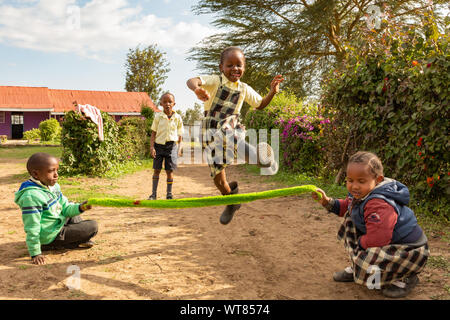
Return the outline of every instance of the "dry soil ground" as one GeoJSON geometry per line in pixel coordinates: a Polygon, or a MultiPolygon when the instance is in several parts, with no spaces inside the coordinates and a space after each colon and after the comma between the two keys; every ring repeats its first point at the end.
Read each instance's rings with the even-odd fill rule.
{"type": "MultiPolygon", "coordinates": [[[[25,244],[25,238],[20,211],[14,203],[14,193],[21,183],[17,176],[25,172],[25,160],[0,160],[0,299],[297,299],[385,299],[379,291],[350,283],[337,283],[332,280],[332,273],[348,266],[348,260],[342,244],[335,238],[341,219],[329,214],[309,197],[289,197],[257,201],[243,205],[229,225],[223,226],[218,222],[222,207],[211,207],[195,209],[161,210],[138,208],[121,209],[96,207],[81,216],[85,219],[95,219],[99,225],[99,233],[94,239],[97,245],[90,249],[63,251],[52,251],[46,254],[48,264],[40,266],[32,265],[25,244]],[[69,289],[67,285],[71,275],[66,272],[71,264],[79,267],[81,279],[79,289],[69,289]]],[[[431,254],[435,261],[447,261],[442,268],[436,263],[428,265],[420,276],[420,283],[407,299],[449,299],[449,272],[448,268],[449,244],[436,237],[429,237],[431,254]]],[[[218,194],[209,176],[208,167],[199,165],[184,165],[175,173],[174,194],[178,197],[198,197],[218,194]]],[[[116,180],[82,178],[82,183],[139,199],[147,198],[151,185],[152,170],[144,170],[116,180]]],[[[241,192],[253,192],[281,187],[263,177],[250,174],[238,166],[231,166],[228,171],[229,181],[238,180],[241,192]]],[[[165,191],[163,172],[159,190],[160,197],[165,191]]]]}

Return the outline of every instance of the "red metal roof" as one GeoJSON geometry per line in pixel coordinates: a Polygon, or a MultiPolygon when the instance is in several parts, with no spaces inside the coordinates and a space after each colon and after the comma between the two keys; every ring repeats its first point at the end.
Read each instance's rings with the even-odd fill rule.
{"type": "Polygon", "coordinates": [[[39,88],[33,87],[20,87],[0,86],[0,109],[53,109],[52,111],[56,113],[64,112],[74,110],[73,102],[75,101],[79,104],[89,104],[94,106],[105,112],[114,113],[140,113],[142,104],[144,104],[156,111],[160,111],[157,107],[151,100],[147,93],[141,92],[96,91],[78,90],[69,90],[49,89],[46,87],[39,88]]]}
{"type": "Polygon", "coordinates": [[[0,109],[8,108],[9,109],[53,109],[53,105],[50,101],[48,94],[48,87],[27,87],[5,86],[0,86],[0,109]]]}

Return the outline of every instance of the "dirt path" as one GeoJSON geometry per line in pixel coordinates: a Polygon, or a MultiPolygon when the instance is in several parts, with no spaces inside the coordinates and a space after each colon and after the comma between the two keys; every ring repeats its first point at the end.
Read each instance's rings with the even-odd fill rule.
{"type": "MultiPolygon", "coordinates": [[[[332,273],[346,267],[348,262],[342,243],[337,241],[336,233],[340,224],[340,218],[325,213],[322,207],[307,197],[290,197],[257,201],[243,205],[231,223],[225,227],[218,222],[222,207],[174,210],[96,208],[83,214],[82,218],[98,220],[100,232],[94,239],[98,244],[89,250],[53,251],[47,254],[47,264],[43,266],[32,265],[28,256],[20,211],[13,202],[14,193],[22,181],[13,181],[15,176],[24,172],[24,163],[0,161],[0,211],[2,215],[0,226],[0,299],[380,299],[384,299],[380,292],[350,283],[337,283],[332,280],[332,273]],[[80,290],[69,290],[65,284],[70,276],[66,271],[71,264],[80,267],[81,281],[80,290]]],[[[207,166],[182,166],[175,174],[174,193],[177,197],[194,197],[218,194],[209,176],[207,166]]],[[[421,282],[408,299],[448,298],[448,271],[428,266],[420,276],[421,282]]],[[[121,187],[114,192],[140,199],[147,198],[151,185],[151,170],[146,170],[130,175],[116,182],[121,187]]],[[[229,181],[239,180],[241,192],[251,192],[282,187],[269,182],[263,177],[250,175],[237,165],[228,170],[229,181]]],[[[449,245],[438,239],[430,239],[431,254],[449,259],[449,245]]],[[[165,174],[161,174],[160,197],[165,191],[165,174]]]]}

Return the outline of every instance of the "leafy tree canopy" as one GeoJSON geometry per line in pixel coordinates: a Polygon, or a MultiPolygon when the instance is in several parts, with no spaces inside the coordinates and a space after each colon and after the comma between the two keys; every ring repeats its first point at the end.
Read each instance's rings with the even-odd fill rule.
{"type": "Polygon", "coordinates": [[[158,101],[162,85],[167,78],[166,74],[170,71],[168,63],[165,58],[165,53],[158,50],[156,45],[151,45],[146,48],[140,50],[139,46],[134,49],[129,49],[125,66],[126,68],[126,78],[125,89],[130,92],[147,92],[153,101],[158,101]]]}
{"type": "Polygon", "coordinates": [[[191,49],[189,59],[197,62],[199,69],[209,72],[218,72],[219,56],[223,48],[232,45],[242,47],[247,57],[247,73],[242,80],[250,83],[257,91],[264,92],[274,74],[282,74],[287,78],[283,85],[300,97],[309,95],[318,88],[318,84],[323,75],[331,69],[339,67],[345,58],[347,51],[347,45],[362,37],[361,26],[377,27],[377,23],[385,19],[397,19],[413,24],[420,24],[417,18],[428,10],[432,10],[434,6],[448,2],[443,0],[433,2],[429,0],[391,0],[387,1],[367,0],[202,0],[193,8],[196,14],[215,14],[213,25],[225,31],[206,38],[196,47],[191,49]],[[382,15],[387,9],[390,13],[389,18],[382,15]]]}

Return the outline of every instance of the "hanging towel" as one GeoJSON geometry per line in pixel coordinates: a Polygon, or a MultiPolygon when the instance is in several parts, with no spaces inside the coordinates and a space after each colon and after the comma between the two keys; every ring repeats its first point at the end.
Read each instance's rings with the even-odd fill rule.
{"type": "Polygon", "coordinates": [[[103,122],[100,110],[94,106],[92,106],[88,104],[84,105],[78,105],[78,111],[83,114],[87,117],[91,119],[98,127],[99,140],[102,141],[104,140],[103,131],[103,122]]]}

